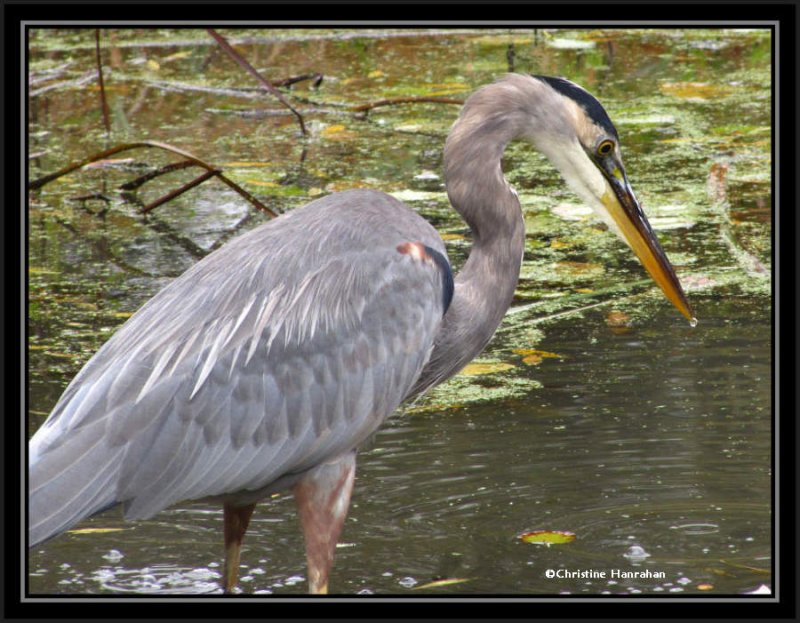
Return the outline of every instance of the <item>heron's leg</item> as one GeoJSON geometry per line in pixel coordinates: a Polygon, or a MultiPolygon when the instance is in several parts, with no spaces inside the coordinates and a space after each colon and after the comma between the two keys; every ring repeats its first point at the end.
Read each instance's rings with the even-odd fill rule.
{"type": "Polygon", "coordinates": [[[321,464],[306,473],[293,489],[302,525],[305,540],[310,592],[314,594],[327,594],[328,580],[338,538],[340,534],[348,511],[355,473],[355,451],[339,457],[336,461],[321,464]]]}
{"type": "Polygon", "coordinates": [[[248,526],[255,504],[244,506],[235,506],[225,502],[224,507],[224,530],[225,552],[224,589],[225,594],[232,593],[238,579],[238,570],[242,540],[248,526]]]}

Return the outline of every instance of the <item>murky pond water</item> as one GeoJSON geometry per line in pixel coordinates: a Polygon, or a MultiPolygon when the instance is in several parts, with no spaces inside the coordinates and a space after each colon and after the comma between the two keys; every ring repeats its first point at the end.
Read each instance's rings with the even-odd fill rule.
{"type": "MultiPolygon", "coordinates": [[[[103,31],[112,138],[104,139],[97,91],[84,76],[93,69],[94,31],[38,31],[31,35],[30,174],[32,180],[115,144],[147,139],[168,142],[213,163],[275,210],[286,211],[316,196],[351,187],[374,187],[396,194],[427,217],[443,232],[453,264],[461,264],[469,247],[466,228],[447,206],[441,179],[441,149],[457,105],[422,103],[374,108],[365,116],[346,107],[395,97],[428,96],[463,99],[474,88],[507,71],[510,48],[517,71],[568,76],[597,94],[618,126],[629,176],[692,300],[700,324],[692,330],[653,287],[627,249],[592,219],[544,160],[522,144],[506,151],[505,173],[520,193],[529,233],[522,277],[512,313],[476,366],[395,415],[361,456],[353,503],[334,567],[332,590],[352,594],[740,594],[771,586],[771,535],[770,116],[770,43],[768,31],[638,30],[426,32],[224,31],[251,62],[273,79],[308,73],[323,73],[322,84],[297,83],[290,92],[307,121],[311,136],[303,141],[291,116],[262,113],[277,109],[270,100],[236,89],[253,84],[199,31],[103,31]],[[523,542],[518,535],[535,530],[574,532],[574,542],[548,546],[523,542]]],[[[157,290],[218,244],[266,219],[221,182],[210,181],[143,217],[138,209],[197,175],[183,170],[150,182],[133,197],[118,186],[176,158],[148,150],[125,152],[50,183],[31,195],[29,218],[29,433],[40,425],[71,378],[117,327],[157,290]]],[[[113,510],[29,552],[30,593],[209,593],[220,592],[222,512],[214,506],[188,502],[142,522],[124,522],[113,510]]],[[[302,540],[290,494],[260,505],[246,539],[240,585],[245,593],[302,594],[306,589],[302,540]]]]}

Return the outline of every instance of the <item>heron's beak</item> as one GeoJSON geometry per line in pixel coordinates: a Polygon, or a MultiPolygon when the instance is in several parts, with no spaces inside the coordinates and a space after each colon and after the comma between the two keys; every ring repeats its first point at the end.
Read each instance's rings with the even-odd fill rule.
{"type": "Polygon", "coordinates": [[[599,164],[612,192],[607,190],[601,200],[620,232],[623,238],[634,252],[650,275],[672,303],[692,324],[696,323],[692,310],[675,271],[658,241],[628,181],[621,163],[614,158],[610,158],[599,164]]]}

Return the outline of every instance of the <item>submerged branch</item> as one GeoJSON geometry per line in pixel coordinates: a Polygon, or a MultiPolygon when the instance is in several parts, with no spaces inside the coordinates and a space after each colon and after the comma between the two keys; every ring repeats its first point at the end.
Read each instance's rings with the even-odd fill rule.
{"type": "Polygon", "coordinates": [[[89,70],[77,78],[69,80],[54,83],[29,92],[28,97],[31,99],[44,94],[50,91],[59,89],[65,87],[77,87],[85,85],[94,80],[96,74],[94,70],[89,70]]]}
{"type": "Polygon", "coordinates": [[[213,29],[208,28],[207,31],[217,42],[220,46],[233,60],[254,77],[258,80],[260,84],[294,114],[298,121],[301,131],[304,136],[308,134],[302,116],[270,82],[263,78],[253,66],[243,57],[218,33],[213,29]]]}
{"type": "Polygon", "coordinates": [[[179,188],[172,191],[150,203],[142,208],[142,213],[147,213],[159,206],[177,197],[200,184],[210,178],[220,173],[220,171],[207,171],[201,175],[179,188]]]}
{"type": "Polygon", "coordinates": [[[441,104],[464,105],[464,99],[423,96],[407,96],[401,97],[379,100],[349,107],[349,110],[356,112],[364,112],[379,107],[411,103],[432,103],[441,104]]]}
{"type": "Polygon", "coordinates": [[[221,173],[220,169],[209,164],[186,151],[168,144],[155,141],[142,141],[133,143],[122,144],[97,153],[52,173],[32,181],[28,184],[30,190],[37,189],[52,181],[70,173],[86,165],[124,151],[140,148],[154,148],[164,150],[182,157],[192,164],[202,167],[212,174],[207,177],[216,177],[238,193],[255,207],[273,217],[277,217],[279,215],[269,208],[244,189],[221,173]]]}
{"type": "Polygon", "coordinates": [[[120,189],[126,191],[131,191],[135,190],[147,182],[152,180],[162,175],[179,170],[195,166],[193,162],[186,160],[172,163],[163,166],[154,171],[149,172],[129,182],[127,182],[119,186],[120,189]]]}
{"type": "Polygon", "coordinates": [[[102,113],[105,128],[107,136],[110,136],[111,131],[109,106],[107,102],[103,75],[100,46],[100,31],[97,27],[95,30],[95,54],[97,74],[99,89],[99,94],[102,113]]]}
{"type": "Polygon", "coordinates": [[[729,169],[729,164],[717,162],[713,164],[710,170],[707,182],[707,192],[712,203],[719,211],[722,217],[720,225],[720,237],[727,247],[732,256],[748,275],[759,278],[771,278],[770,270],[754,255],[744,248],[734,231],[734,226],[730,214],[730,204],[727,191],[728,185],[727,181],[729,169]]]}

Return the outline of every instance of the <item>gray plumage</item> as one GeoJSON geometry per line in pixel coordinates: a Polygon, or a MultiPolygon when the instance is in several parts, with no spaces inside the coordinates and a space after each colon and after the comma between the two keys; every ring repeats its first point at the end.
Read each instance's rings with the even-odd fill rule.
{"type": "Polygon", "coordinates": [[[322,198],[237,238],[195,265],[154,297],[117,331],[78,374],[30,445],[30,537],[32,545],[111,504],[124,502],[126,518],[145,518],[180,500],[218,496],[264,497],[281,478],[285,482],[322,460],[356,447],[401,403],[426,361],[444,312],[441,292],[444,277],[436,266],[397,252],[397,246],[409,240],[419,241],[445,255],[444,246],[433,228],[400,202],[378,191],[356,190],[322,198]]]}
{"type": "Polygon", "coordinates": [[[212,497],[225,504],[226,592],[234,589],[241,542],[254,504],[274,491],[292,486],[303,523],[312,592],[325,592],[335,545],[347,511],[355,467],[354,452],[403,401],[451,377],[485,347],[511,304],[523,257],[525,230],[518,197],[502,175],[501,158],[508,141],[521,138],[532,142],[556,166],[573,189],[629,244],[676,306],[689,318],[691,311],[675,275],[646,220],[625,176],[615,129],[597,100],[569,81],[512,74],[475,92],[467,101],[446,142],[443,161],[449,201],[470,226],[473,244],[469,257],[453,283],[445,248],[434,228],[404,204],[383,193],[364,190],[342,192],[314,201],[227,243],[176,279],[134,314],[79,372],[30,444],[29,493],[29,538],[32,546],[107,507],[122,503],[127,518],[146,518],[179,501],[212,497]]]}

